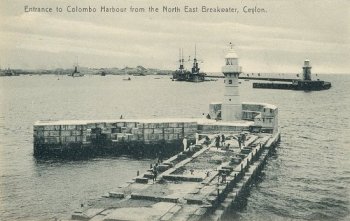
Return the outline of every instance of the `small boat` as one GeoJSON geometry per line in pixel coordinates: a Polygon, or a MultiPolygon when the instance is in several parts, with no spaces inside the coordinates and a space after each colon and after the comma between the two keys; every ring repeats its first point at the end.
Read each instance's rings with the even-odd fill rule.
{"type": "Polygon", "coordinates": [[[130,81],[131,80],[130,76],[129,78],[123,79],[125,81],[130,81]]]}

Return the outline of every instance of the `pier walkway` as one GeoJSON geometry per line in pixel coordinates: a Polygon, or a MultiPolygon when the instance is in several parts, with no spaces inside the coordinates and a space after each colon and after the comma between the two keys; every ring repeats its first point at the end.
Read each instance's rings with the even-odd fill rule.
{"type": "MultiPolygon", "coordinates": [[[[275,81],[288,82],[292,82],[298,80],[297,78],[287,78],[271,77],[251,77],[239,76],[239,79],[248,80],[253,80],[270,81],[275,81]]],[[[224,78],[224,76],[211,75],[207,75],[204,77],[209,78],[224,78]]]]}
{"type": "Polygon", "coordinates": [[[151,165],[149,171],[136,177],[131,181],[100,198],[89,202],[83,207],[72,215],[71,220],[111,221],[116,220],[211,220],[225,219],[227,213],[251,182],[260,172],[271,150],[273,150],[280,138],[280,134],[277,132],[273,134],[257,133],[248,134],[245,143],[240,148],[235,136],[228,136],[224,144],[220,147],[215,147],[215,134],[209,135],[212,143],[205,143],[205,139],[200,140],[197,145],[193,145],[186,152],[182,152],[156,165],[151,165]],[[158,171],[155,178],[154,170],[158,171]]]}

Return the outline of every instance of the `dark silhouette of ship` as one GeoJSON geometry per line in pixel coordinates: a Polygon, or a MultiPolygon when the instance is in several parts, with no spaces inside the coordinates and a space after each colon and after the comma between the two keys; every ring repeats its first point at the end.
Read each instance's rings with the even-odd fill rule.
{"type": "Polygon", "coordinates": [[[82,77],[85,75],[81,73],[78,71],[78,67],[79,66],[75,65],[74,70],[70,75],[69,73],[69,76],[76,77],[82,77]]]}
{"type": "Polygon", "coordinates": [[[187,77],[190,72],[185,70],[184,65],[183,50],[181,49],[179,49],[179,69],[176,70],[173,74],[173,80],[180,81],[186,81],[187,79],[187,77]]]}
{"type": "Polygon", "coordinates": [[[197,82],[201,82],[205,81],[205,73],[201,72],[198,64],[198,60],[196,56],[196,46],[195,49],[195,54],[191,71],[189,71],[185,70],[184,65],[183,51],[180,49],[179,57],[179,61],[180,65],[178,70],[176,70],[173,74],[173,80],[180,81],[197,82]]]}
{"type": "Polygon", "coordinates": [[[103,69],[100,73],[99,71],[99,75],[102,76],[106,76],[107,74],[108,73],[104,70],[103,69]]]}
{"type": "Polygon", "coordinates": [[[18,76],[20,75],[13,70],[9,68],[6,69],[0,72],[0,76],[18,76]]]}

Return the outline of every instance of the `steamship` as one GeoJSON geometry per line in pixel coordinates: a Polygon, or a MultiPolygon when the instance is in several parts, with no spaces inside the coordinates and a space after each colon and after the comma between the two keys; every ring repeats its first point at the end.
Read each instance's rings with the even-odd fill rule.
{"type": "Polygon", "coordinates": [[[75,65],[73,73],[72,73],[67,76],[78,77],[82,77],[85,75],[83,74],[82,73],[78,71],[78,67],[76,66],[75,65]]]}
{"type": "Polygon", "coordinates": [[[179,69],[177,70],[173,73],[173,78],[171,79],[178,81],[197,82],[201,82],[205,81],[205,73],[201,72],[198,64],[198,60],[196,57],[196,46],[195,48],[195,55],[193,61],[193,65],[191,71],[185,70],[184,66],[184,62],[183,53],[182,49],[180,49],[179,54],[179,60],[180,66],[179,64],[179,69]]]}

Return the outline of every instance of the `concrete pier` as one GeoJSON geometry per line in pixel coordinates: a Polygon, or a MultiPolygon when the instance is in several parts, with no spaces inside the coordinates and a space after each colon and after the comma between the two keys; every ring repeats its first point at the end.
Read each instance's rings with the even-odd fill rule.
{"type": "Polygon", "coordinates": [[[332,83],[323,81],[317,80],[318,81],[306,80],[297,80],[291,83],[272,83],[268,82],[262,83],[253,83],[253,88],[268,89],[275,89],[294,90],[308,90],[313,91],[326,90],[331,88],[331,84],[332,83]]]}
{"type": "MultiPolygon", "coordinates": [[[[244,147],[239,148],[235,135],[226,134],[227,138],[224,145],[220,147],[215,147],[215,139],[207,145],[204,138],[192,149],[180,153],[164,161],[156,166],[158,173],[155,181],[152,170],[136,177],[125,185],[119,187],[97,200],[88,202],[88,206],[73,213],[71,219],[76,220],[113,221],[118,220],[219,220],[224,219],[240,197],[248,190],[249,185],[261,171],[269,154],[276,146],[280,138],[280,133],[276,132],[273,134],[257,133],[247,133],[247,139],[244,147]]],[[[210,137],[215,138],[213,133],[210,137]]]]}
{"type": "Polygon", "coordinates": [[[253,88],[274,89],[298,90],[312,91],[325,90],[332,88],[331,87],[331,83],[329,82],[317,80],[311,80],[311,69],[310,60],[306,59],[304,62],[302,78],[300,79],[293,80],[292,83],[269,83],[271,82],[265,83],[253,83],[253,88]]]}

